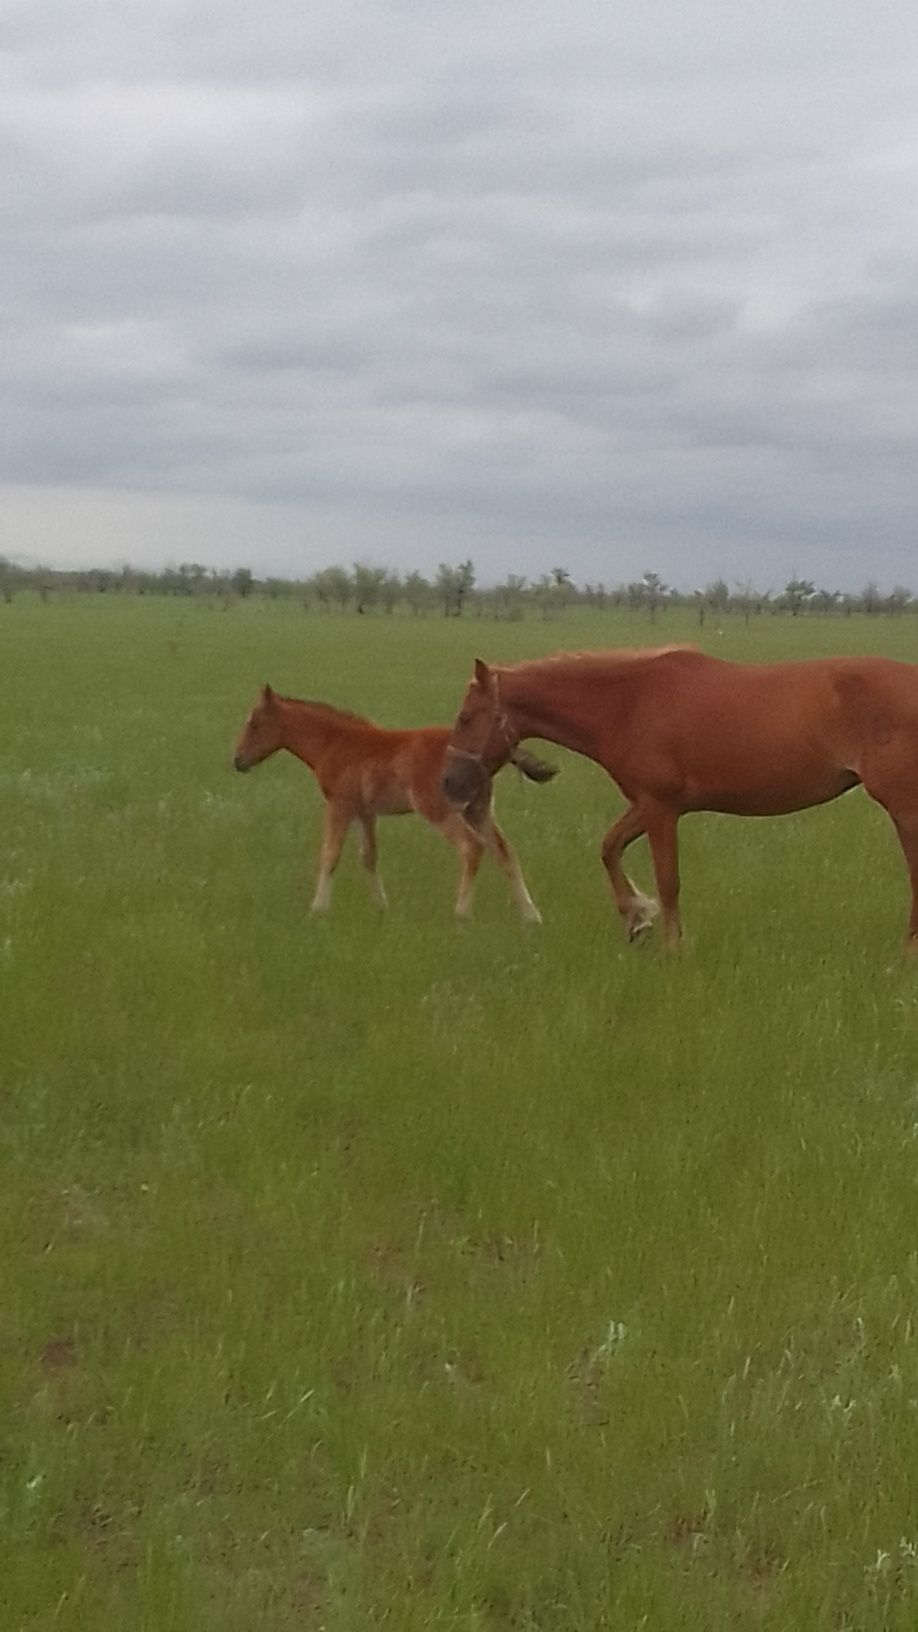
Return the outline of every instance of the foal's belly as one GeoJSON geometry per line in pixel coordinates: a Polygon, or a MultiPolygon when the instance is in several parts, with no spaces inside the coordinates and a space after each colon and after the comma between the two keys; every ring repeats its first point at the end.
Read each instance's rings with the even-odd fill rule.
{"type": "Polygon", "coordinates": [[[383,788],[375,790],[375,796],[367,800],[372,813],[381,816],[387,816],[408,814],[413,811],[414,807],[404,789],[398,788],[383,788]]]}

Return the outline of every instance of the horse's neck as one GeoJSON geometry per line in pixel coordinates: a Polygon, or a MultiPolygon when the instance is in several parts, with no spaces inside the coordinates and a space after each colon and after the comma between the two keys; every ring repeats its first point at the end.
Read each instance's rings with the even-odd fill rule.
{"type": "Polygon", "coordinates": [[[594,759],[599,760],[602,739],[616,713],[627,706],[629,687],[603,688],[601,700],[593,688],[584,684],[584,671],[566,670],[559,664],[549,669],[499,672],[500,699],[511,714],[514,731],[520,738],[539,737],[594,759]]]}
{"type": "Polygon", "coordinates": [[[346,722],[329,710],[314,708],[307,702],[284,700],[279,703],[283,735],[283,747],[307,764],[312,770],[327,745],[346,730],[346,722]]]}

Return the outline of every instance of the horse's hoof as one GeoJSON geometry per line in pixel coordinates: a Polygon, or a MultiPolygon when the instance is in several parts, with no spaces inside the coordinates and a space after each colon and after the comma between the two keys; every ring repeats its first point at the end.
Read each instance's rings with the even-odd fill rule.
{"type": "Polygon", "coordinates": [[[631,925],[628,930],[628,943],[634,945],[643,944],[652,928],[653,922],[652,918],[645,918],[631,925]]]}

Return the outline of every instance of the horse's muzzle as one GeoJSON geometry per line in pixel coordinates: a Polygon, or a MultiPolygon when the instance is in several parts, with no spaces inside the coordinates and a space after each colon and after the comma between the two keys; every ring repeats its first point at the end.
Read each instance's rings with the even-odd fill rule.
{"type": "Polygon", "coordinates": [[[466,807],[480,790],[483,783],[487,778],[487,774],[478,758],[460,751],[450,750],[441,784],[441,790],[446,800],[452,805],[459,807],[466,807]]]}
{"type": "Polygon", "coordinates": [[[233,759],[233,765],[236,771],[241,772],[247,772],[250,768],[250,763],[243,755],[236,753],[233,759]]]}

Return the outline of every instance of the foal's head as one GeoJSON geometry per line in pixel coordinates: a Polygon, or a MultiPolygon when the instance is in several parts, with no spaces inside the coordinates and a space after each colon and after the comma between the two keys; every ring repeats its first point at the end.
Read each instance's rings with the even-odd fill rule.
{"type": "Polygon", "coordinates": [[[447,751],[445,772],[442,781],[442,789],[447,801],[458,806],[465,806],[478,794],[489,778],[508,761],[516,742],[500,704],[498,677],[480,660],[476,660],[473,677],[467,689],[454,725],[447,751]]]}
{"type": "Polygon", "coordinates": [[[265,685],[257,703],[249,714],[234,753],[233,763],[236,770],[244,772],[263,761],[282,746],[282,727],[277,698],[270,686],[265,685]]]}

